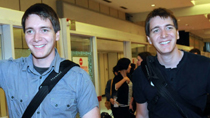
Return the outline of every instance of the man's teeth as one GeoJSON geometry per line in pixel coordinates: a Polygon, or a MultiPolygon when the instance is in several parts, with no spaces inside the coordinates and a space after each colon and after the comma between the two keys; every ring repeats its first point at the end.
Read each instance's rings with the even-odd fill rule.
{"type": "Polygon", "coordinates": [[[170,42],[171,41],[168,41],[164,42],[159,43],[161,44],[166,44],[170,42]]]}
{"type": "Polygon", "coordinates": [[[34,47],[40,48],[44,46],[45,45],[38,45],[40,46],[36,46],[34,47]]]}

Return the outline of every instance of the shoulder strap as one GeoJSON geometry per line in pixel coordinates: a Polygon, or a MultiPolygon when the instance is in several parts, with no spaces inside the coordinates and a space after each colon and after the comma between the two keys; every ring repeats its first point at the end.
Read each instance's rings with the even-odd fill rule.
{"type": "Polygon", "coordinates": [[[22,117],[23,118],[31,118],[31,117],[34,113],[38,107],[44,99],[46,96],[53,88],[58,82],[71,68],[75,66],[79,66],[79,65],[73,62],[68,60],[63,60],[65,61],[61,62],[59,70],[59,73],[57,73],[53,70],[44,81],[41,85],[40,84],[39,90],[34,97],[26,109],[22,117]]]}
{"type": "Polygon", "coordinates": [[[201,116],[202,116],[202,112],[199,108],[192,105],[183,100],[178,94],[178,93],[171,88],[166,82],[164,77],[160,71],[157,67],[155,61],[155,57],[150,56],[146,58],[148,59],[147,60],[144,68],[147,76],[149,80],[157,89],[160,95],[166,99],[178,112],[179,110],[179,112],[184,118],[188,118],[184,111],[183,110],[177,103],[177,102],[181,104],[187,108],[188,109],[201,116]]]}
{"type": "Polygon", "coordinates": [[[113,78],[111,81],[110,92],[110,96],[112,96],[112,90],[113,78]]]}

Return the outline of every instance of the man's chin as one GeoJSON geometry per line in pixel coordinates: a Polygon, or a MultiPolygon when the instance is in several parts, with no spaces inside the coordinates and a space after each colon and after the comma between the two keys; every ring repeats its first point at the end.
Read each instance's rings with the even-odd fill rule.
{"type": "Polygon", "coordinates": [[[44,59],[46,57],[42,55],[37,55],[36,53],[36,55],[32,53],[33,57],[36,59],[44,59]]]}

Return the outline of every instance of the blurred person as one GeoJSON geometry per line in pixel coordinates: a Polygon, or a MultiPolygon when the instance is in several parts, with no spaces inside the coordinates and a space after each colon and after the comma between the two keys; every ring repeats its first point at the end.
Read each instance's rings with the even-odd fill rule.
{"type": "MultiPolygon", "coordinates": [[[[207,101],[206,106],[204,110],[204,115],[208,116],[208,118],[210,118],[210,96],[208,92],[207,94],[207,101]]],[[[188,52],[192,52],[191,53],[200,55],[201,54],[199,49],[195,48],[192,49],[188,52]]]]}
{"type": "MultiPolygon", "coordinates": [[[[111,80],[108,80],[106,85],[105,92],[106,99],[112,103],[113,106],[114,102],[113,95],[117,94],[116,93],[112,93],[111,97],[110,95],[110,91],[111,81],[114,79],[109,79],[111,80]]],[[[114,77],[118,75],[118,73],[117,66],[115,66],[114,65],[113,70],[114,77]]]]}
{"type": "Polygon", "coordinates": [[[122,58],[118,60],[117,65],[118,71],[118,75],[116,76],[115,77],[113,81],[113,91],[117,91],[117,96],[113,96],[114,100],[116,100],[116,102],[114,104],[115,109],[114,118],[130,118],[130,114],[129,109],[131,105],[132,107],[132,103],[130,102],[132,98],[132,83],[128,77],[127,74],[130,73],[131,65],[131,61],[127,58],[122,58]]]}
{"type": "MultiPolygon", "coordinates": [[[[116,96],[116,92],[114,89],[114,92],[112,88],[111,90],[112,83],[113,85],[113,79],[115,78],[108,80],[106,86],[105,90],[105,94],[107,101],[110,101],[111,105],[111,109],[113,114],[116,112],[114,110],[116,109],[113,107],[115,100],[114,102],[113,96],[116,96]]],[[[114,65],[113,70],[114,77],[118,75],[118,73],[117,66],[115,66],[114,65]]]]}
{"type": "MultiPolygon", "coordinates": [[[[131,66],[130,73],[128,74],[132,75],[132,74],[136,68],[136,64],[132,63],[131,62],[131,66]]],[[[129,76],[129,78],[130,78],[130,77],[129,76]]]]}
{"type": "Polygon", "coordinates": [[[137,66],[140,66],[142,61],[147,59],[145,58],[148,56],[152,56],[150,52],[142,52],[138,54],[137,59],[137,66]]]}
{"type": "Polygon", "coordinates": [[[201,53],[199,49],[195,48],[191,49],[189,52],[196,54],[199,54],[200,56],[201,53]]]}

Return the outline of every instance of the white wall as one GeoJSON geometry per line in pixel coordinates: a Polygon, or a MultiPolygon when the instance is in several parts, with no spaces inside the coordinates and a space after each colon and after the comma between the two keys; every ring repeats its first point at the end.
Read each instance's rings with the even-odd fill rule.
{"type": "Polygon", "coordinates": [[[118,54],[113,52],[114,53],[108,53],[108,69],[109,75],[109,79],[113,79],[114,77],[113,71],[113,67],[116,66],[118,60],[118,56],[117,58],[118,54]]]}
{"type": "Polygon", "coordinates": [[[99,86],[100,90],[99,95],[103,95],[105,94],[105,90],[106,84],[109,78],[108,77],[108,66],[107,53],[98,53],[98,61],[99,69],[98,67],[99,71],[99,84],[100,88],[99,86]]]}

